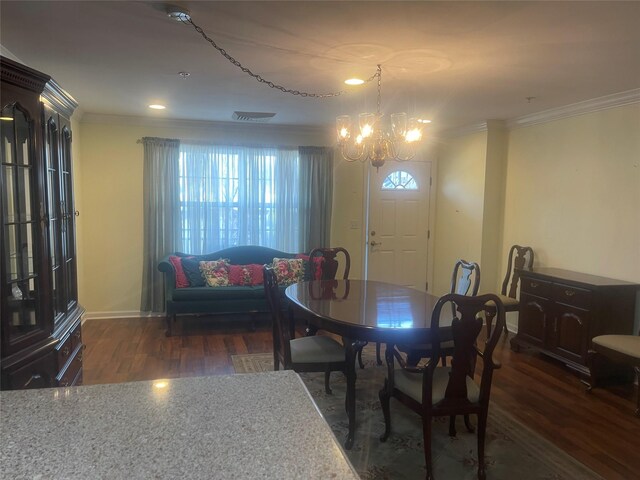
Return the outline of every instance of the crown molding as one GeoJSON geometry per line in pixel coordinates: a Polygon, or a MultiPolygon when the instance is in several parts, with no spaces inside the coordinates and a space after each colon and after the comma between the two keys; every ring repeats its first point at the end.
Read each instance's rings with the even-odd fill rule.
{"type": "Polygon", "coordinates": [[[511,129],[544,123],[566,118],[595,112],[607,109],[640,103],[640,88],[579,102],[556,108],[546,110],[532,114],[517,117],[507,120],[507,127],[511,129]]]}
{"type": "Polygon", "coordinates": [[[164,128],[162,127],[181,128],[223,128],[228,131],[233,132],[241,132],[254,131],[259,128],[262,131],[283,132],[295,132],[303,134],[322,134],[326,132],[326,127],[320,126],[310,126],[275,124],[251,123],[223,122],[215,121],[163,118],[155,118],[136,116],[114,115],[85,112],[84,113],[80,122],[84,124],[100,124],[131,125],[164,128]]]}
{"type": "Polygon", "coordinates": [[[442,131],[438,136],[441,138],[450,138],[462,136],[471,134],[481,132],[487,131],[488,124],[487,121],[453,128],[442,131]]]}

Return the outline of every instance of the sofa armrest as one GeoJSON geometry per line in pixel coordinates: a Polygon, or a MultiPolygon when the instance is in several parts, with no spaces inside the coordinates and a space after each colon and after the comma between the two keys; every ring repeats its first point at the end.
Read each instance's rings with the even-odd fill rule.
{"type": "Polygon", "coordinates": [[[176,279],[176,274],[175,269],[173,265],[169,260],[169,256],[164,257],[158,265],[158,270],[164,274],[164,279],[165,301],[173,300],[173,292],[175,291],[176,279]]]}

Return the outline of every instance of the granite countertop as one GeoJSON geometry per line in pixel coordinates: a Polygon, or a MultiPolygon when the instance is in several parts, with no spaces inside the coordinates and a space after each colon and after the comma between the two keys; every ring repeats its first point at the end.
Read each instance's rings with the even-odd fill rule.
{"type": "Polygon", "coordinates": [[[359,478],[298,375],[291,371],[266,373],[186,378],[64,388],[0,392],[0,477],[15,479],[70,479],[79,478],[140,479],[355,479],[359,478]]]}

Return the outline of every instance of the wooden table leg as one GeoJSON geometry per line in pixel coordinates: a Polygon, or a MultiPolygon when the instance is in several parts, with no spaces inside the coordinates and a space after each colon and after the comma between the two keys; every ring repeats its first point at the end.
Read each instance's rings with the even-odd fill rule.
{"type": "Polygon", "coordinates": [[[346,338],[342,338],[345,346],[346,364],[346,375],[347,387],[345,403],[348,420],[348,434],[344,446],[345,450],[350,450],[353,446],[354,441],[356,418],[355,420],[356,408],[355,388],[356,380],[356,370],[355,365],[357,349],[357,341],[346,338]]]}

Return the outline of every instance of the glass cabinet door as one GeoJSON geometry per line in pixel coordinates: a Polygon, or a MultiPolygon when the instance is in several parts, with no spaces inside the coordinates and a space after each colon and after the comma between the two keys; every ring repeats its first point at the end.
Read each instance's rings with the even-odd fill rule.
{"type": "Polygon", "coordinates": [[[64,262],[65,294],[65,299],[67,310],[71,310],[77,303],[77,276],[75,236],[75,217],[77,213],[74,208],[72,170],[71,145],[71,131],[61,118],[62,129],[60,139],[60,156],[61,176],[60,180],[61,216],[61,236],[62,250],[64,262]]]}
{"type": "Polygon", "coordinates": [[[45,121],[45,153],[47,176],[47,197],[49,221],[49,238],[51,265],[51,288],[54,311],[54,323],[58,323],[77,303],[77,291],[75,247],[75,216],[73,198],[71,151],[71,132],[67,120],[52,111],[45,109],[46,114],[45,121]]]}
{"type": "Polygon", "coordinates": [[[61,238],[62,218],[60,200],[60,167],[59,144],[59,132],[57,120],[57,115],[46,117],[45,130],[45,153],[47,177],[47,208],[49,220],[49,239],[51,275],[51,289],[54,312],[54,324],[66,311],[64,288],[64,269],[61,238]]]}
{"type": "Polygon", "coordinates": [[[34,336],[46,336],[47,326],[42,324],[47,319],[38,300],[42,284],[39,253],[40,219],[38,213],[38,166],[34,164],[34,138],[33,125],[26,111],[21,108],[19,104],[13,104],[2,108],[0,124],[1,157],[0,184],[1,188],[0,201],[2,220],[1,244],[2,256],[1,264],[2,298],[3,347],[8,349],[9,353],[22,342],[34,340],[34,336]]]}

